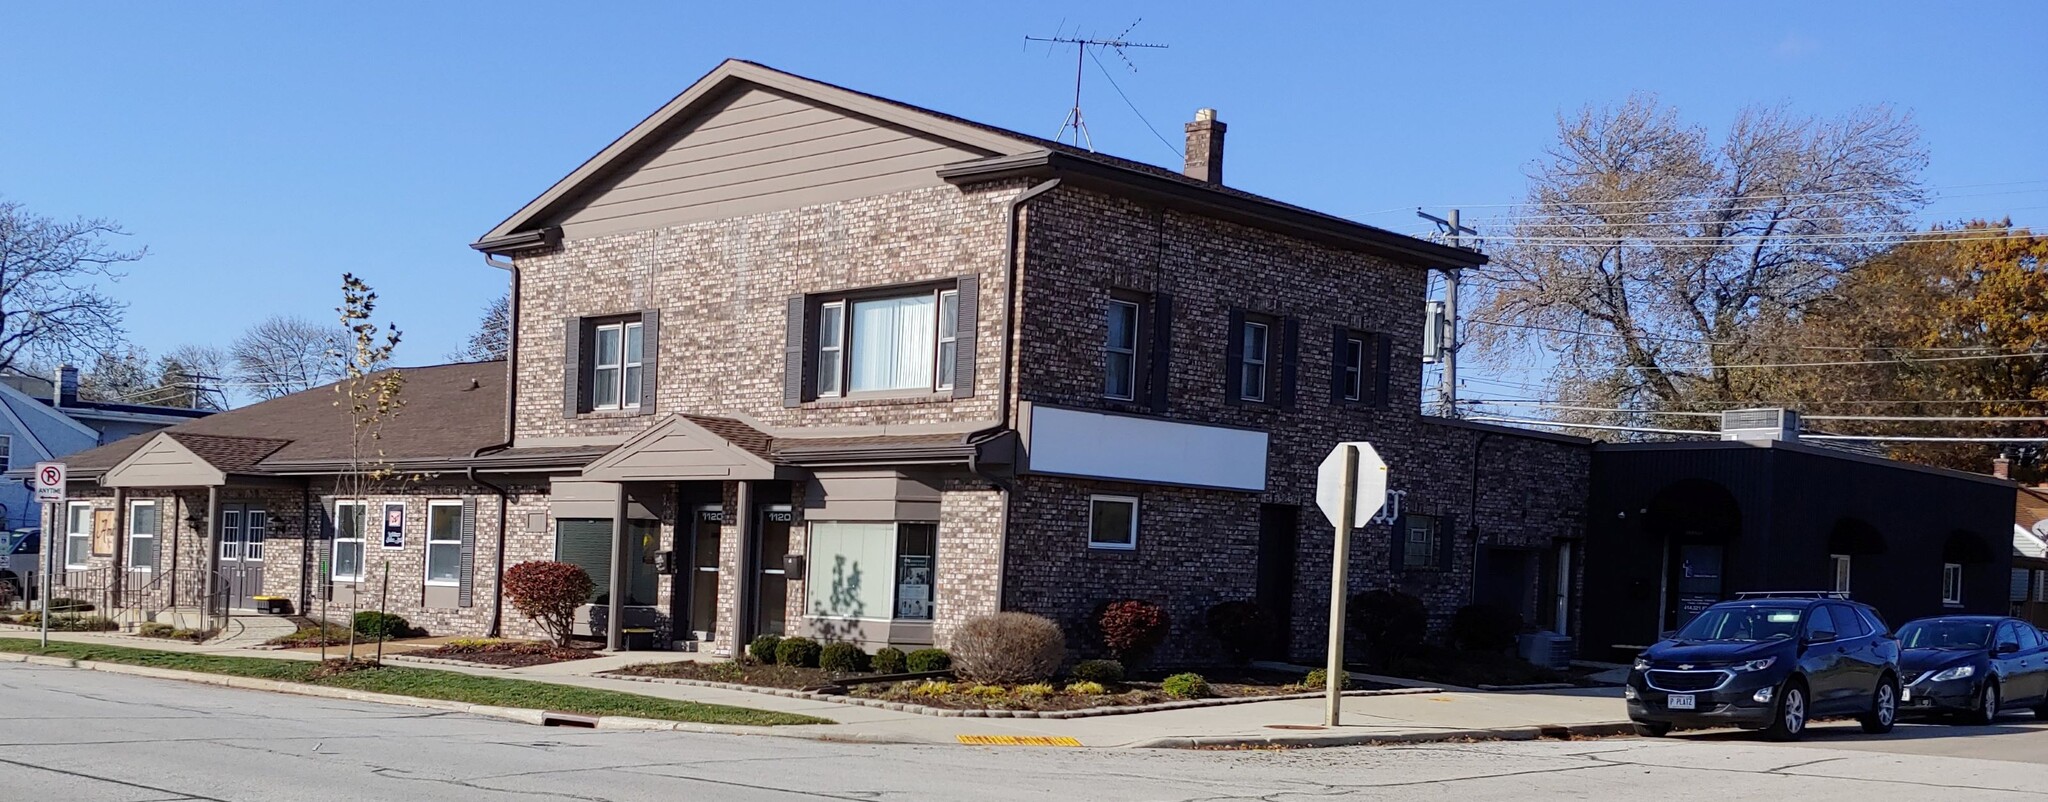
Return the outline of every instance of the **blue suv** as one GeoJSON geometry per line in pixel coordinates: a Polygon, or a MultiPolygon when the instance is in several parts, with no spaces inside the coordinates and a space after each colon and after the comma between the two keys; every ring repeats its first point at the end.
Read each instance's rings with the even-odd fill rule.
{"type": "Polygon", "coordinates": [[[1736,727],[1759,730],[1775,740],[1798,739],[1810,721],[1823,718],[1857,718],[1867,733],[1889,733],[1898,715],[1900,645],[1874,608],[1848,600],[1844,594],[1816,593],[1746,593],[1712,606],[1637,657],[1623,693],[1638,735],[1663,736],[1676,727],[1736,727]]]}

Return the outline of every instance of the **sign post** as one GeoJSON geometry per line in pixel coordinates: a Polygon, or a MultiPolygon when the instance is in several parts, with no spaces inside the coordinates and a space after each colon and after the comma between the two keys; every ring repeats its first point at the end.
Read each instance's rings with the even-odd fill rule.
{"type": "Polygon", "coordinates": [[[51,604],[53,589],[52,578],[55,571],[56,544],[66,542],[52,537],[52,529],[60,523],[61,505],[65,497],[67,469],[64,462],[41,462],[36,464],[34,481],[35,499],[42,505],[45,515],[40,535],[40,558],[42,565],[40,580],[40,613],[39,618],[41,647],[47,649],[48,635],[52,613],[51,604]]]}
{"type": "Polygon", "coordinates": [[[1370,444],[1362,441],[1339,443],[1321,464],[1318,471],[1317,504],[1334,526],[1333,566],[1326,676],[1326,726],[1334,727],[1340,724],[1342,691],[1348,675],[1344,666],[1344,653],[1350,536],[1353,530],[1376,514],[1385,501],[1388,468],[1370,444]]]}

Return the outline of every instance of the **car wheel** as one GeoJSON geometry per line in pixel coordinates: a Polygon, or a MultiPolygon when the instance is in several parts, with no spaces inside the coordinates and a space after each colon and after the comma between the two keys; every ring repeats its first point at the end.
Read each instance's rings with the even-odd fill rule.
{"type": "Polygon", "coordinates": [[[1780,694],[1772,723],[1763,732],[1767,739],[1777,741],[1791,741],[1802,736],[1807,724],[1809,712],[1806,687],[1796,679],[1788,680],[1780,694]]]}
{"type": "Polygon", "coordinates": [[[1640,737],[1664,737],[1672,731],[1672,725],[1668,723],[1654,722],[1633,722],[1633,731],[1640,737]]]}
{"type": "Polygon", "coordinates": [[[1996,680],[1987,680],[1979,694],[1975,708],[1964,716],[1965,723],[1981,726],[1990,725],[1995,721],[2001,701],[2000,689],[1996,680]]]}
{"type": "Polygon", "coordinates": [[[1873,703],[1871,711],[1860,719],[1863,731],[1870,734],[1884,734],[1892,731],[1896,722],[1898,693],[1896,679],[1886,674],[1880,681],[1873,694],[1873,703]]]}

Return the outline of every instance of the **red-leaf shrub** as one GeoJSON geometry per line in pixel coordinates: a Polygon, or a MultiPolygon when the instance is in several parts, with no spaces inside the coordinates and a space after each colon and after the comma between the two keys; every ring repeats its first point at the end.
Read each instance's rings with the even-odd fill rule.
{"type": "Polygon", "coordinates": [[[504,591],[515,610],[535,621],[557,645],[566,646],[571,634],[576,611],[589,600],[594,589],[594,582],[583,568],[569,563],[550,561],[533,561],[512,566],[504,574],[504,591]]]}
{"type": "Polygon", "coordinates": [[[1153,603],[1136,600],[1126,600],[1107,604],[1098,617],[1098,629],[1104,644],[1125,666],[1138,666],[1162,643],[1169,631],[1169,619],[1164,609],[1153,603]]]}

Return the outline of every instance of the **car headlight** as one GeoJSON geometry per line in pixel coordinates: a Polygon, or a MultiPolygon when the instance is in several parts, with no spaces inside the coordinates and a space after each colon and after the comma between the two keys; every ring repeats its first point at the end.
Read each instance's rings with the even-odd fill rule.
{"type": "Polygon", "coordinates": [[[1775,657],[1770,657],[1749,661],[1731,666],[1731,670],[1738,672],[1753,672],[1765,670],[1775,664],[1775,657]]]}
{"type": "Polygon", "coordinates": [[[1967,678],[1974,675],[1974,667],[1970,665],[1960,665],[1942,671],[1931,677],[1931,681],[1947,681],[1967,678]]]}
{"type": "Polygon", "coordinates": [[[1633,664],[1633,669],[1639,671],[1647,671],[1651,666],[1650,661],[1643,657],[1636,657],[1633,664]]]}

